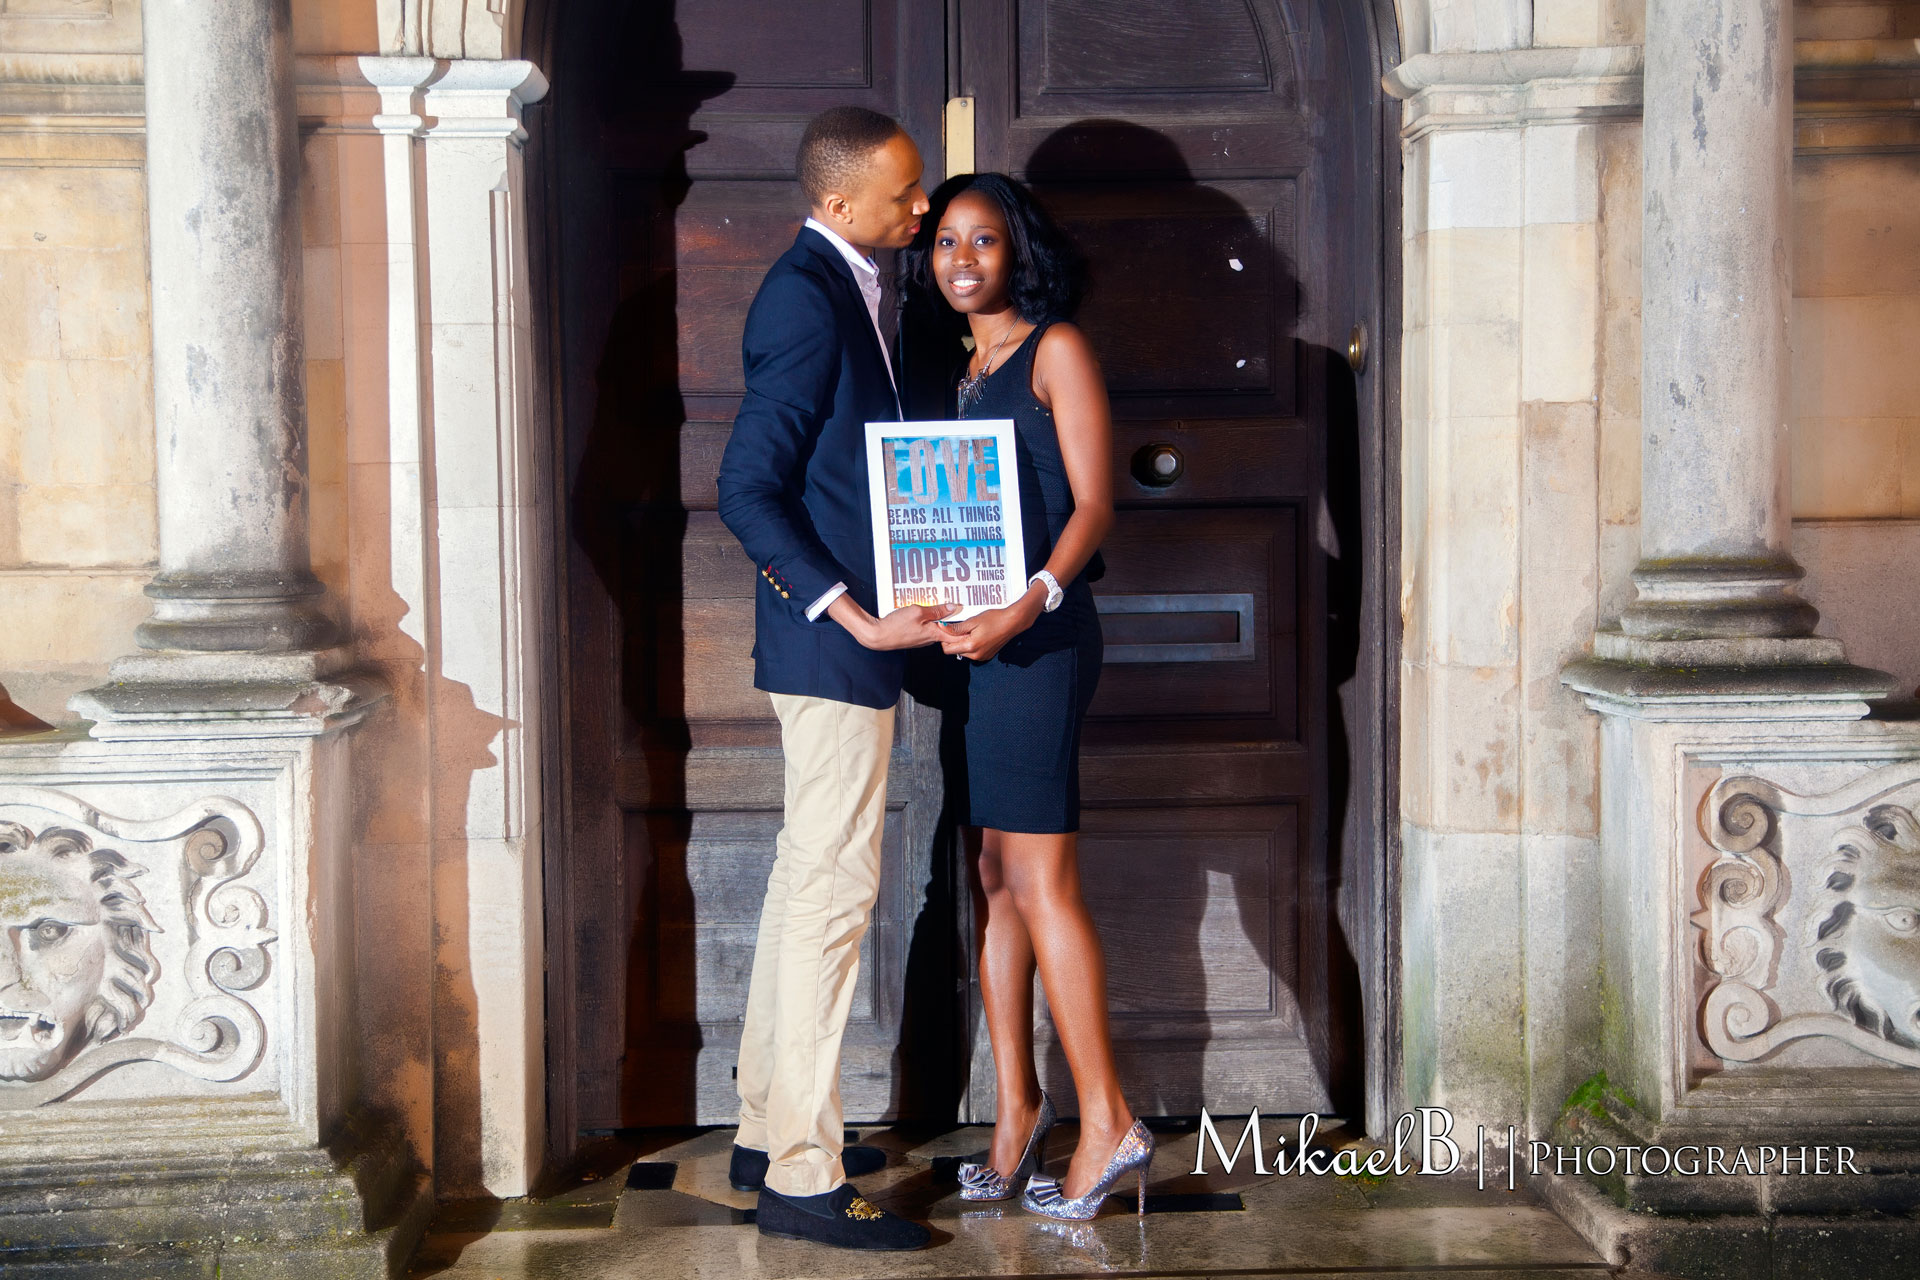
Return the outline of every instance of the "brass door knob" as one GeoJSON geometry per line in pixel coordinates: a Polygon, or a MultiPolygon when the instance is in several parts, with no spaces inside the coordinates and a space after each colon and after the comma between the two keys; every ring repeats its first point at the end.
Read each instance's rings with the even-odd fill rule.
{"type": "Polygon", "coordinates": [[[1355,324],[1350,331],[1347,359],[1351,370],[1357,375],[1364,373],[1368,358],[1368,334],[1364,324],[1355,324]]]}

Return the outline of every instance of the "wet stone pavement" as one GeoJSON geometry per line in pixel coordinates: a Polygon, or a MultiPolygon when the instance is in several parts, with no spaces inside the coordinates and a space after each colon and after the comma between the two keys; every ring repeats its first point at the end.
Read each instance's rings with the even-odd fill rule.
{"type": "MultiPolygon", "coordinates": [[[[1130,1178],[1090,1224],[1058,1224],[1026,1214],[1016,1204],[978,1205],[959,1200],[952,1166],[986,1146],[991,1130],[977,1126],[934,1134],[864,1128],[860,1140],[889,1151],[889,1167],[856,1183],[872,1202],[930,1223],[935,1243],[915,1253],[861,1253],[760,1236],[751,1221],[755,1195],[733,1192],[725,1182],[732,1131],[626,1134],[596,1154],[595,1179],[538,1200],[444,1206],[418,1256],[413,1275],[465,1280],[630,1280],[636,1277],[767,1280],[1045,1276],[1260,1277],[1443,1275],[1459,1280],[1602,1280],[1615,1274],[1591,1248],[1525,1190],[1477,1189],[1472,1179],[1407,1176],[1374,1180],[1310,1175],[1254,1175],[1246,1155],[1229,1174],[1194,1175],[1196,1138],[1189,1124],[1160,1130],[1146,1217],[1136,1216],[1130,1178]]],[[[1049,1137],[1050,1171],[1063,1175],[1076,1134],[1069,1122],[1049,1137]]],[[[1337,1149],[1353,1139],[1335,1128],[1314,1145],[1337,1149]]]]}

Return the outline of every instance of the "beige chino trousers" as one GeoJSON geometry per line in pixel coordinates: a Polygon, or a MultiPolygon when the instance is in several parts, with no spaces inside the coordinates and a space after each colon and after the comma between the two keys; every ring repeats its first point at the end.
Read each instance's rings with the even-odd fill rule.
{"type": "Polygon", "coordinates": [[[887,774],[895,712],[813,697],[770,694],[781,728],[784,759],[784,817],[759,925],[737,1068],[740,1101],[739,1145],[768,1152],[767,1188],[788,1196],[826,1194],[842,1183],[843,1113],[839,1085],[841,1043],[857,978],[860,944],[878,893],[887,774]]]}

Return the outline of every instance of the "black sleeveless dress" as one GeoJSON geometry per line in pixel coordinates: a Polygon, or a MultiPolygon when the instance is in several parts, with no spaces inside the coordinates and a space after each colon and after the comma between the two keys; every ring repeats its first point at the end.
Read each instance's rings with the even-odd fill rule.
{"type": "MultiPolygon", "coordinates": [[[[968,825],[1021,833],[1071,833],[1079,827],[1079,753],[1082,721],[1099,680],[1104,646],[1086,570],[1064,587],[1064,601],[984,663],[966,662],[965,742],[968,825]]],[[[1047,325],[1042,324],[988,377],[980,397],[960,413],[962,418],[1014,420],[1025,552],[1029,575],[1043,568],[1075,507],[1051,411],[1038,403],[1031,388],[1035,354],[1047,325]]],[[[1088,569],[1099,577],[1098,554],[1088,569]]]]}

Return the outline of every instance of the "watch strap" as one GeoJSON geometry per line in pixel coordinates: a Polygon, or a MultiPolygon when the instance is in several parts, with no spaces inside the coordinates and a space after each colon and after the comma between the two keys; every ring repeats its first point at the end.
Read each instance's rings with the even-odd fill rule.
{"type": "Polygon", "coordinates": [[[1029,586],[1036,582],[1044,584],[1047,593],[1042,612],[1053,612],[1060,606],[1064,597],[1064,592],[1057,580],[1048,570],[1042,569],[1032,575],[1029,581],[1029,586]]]}

